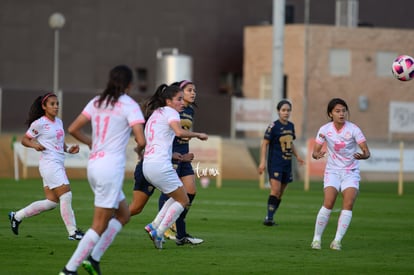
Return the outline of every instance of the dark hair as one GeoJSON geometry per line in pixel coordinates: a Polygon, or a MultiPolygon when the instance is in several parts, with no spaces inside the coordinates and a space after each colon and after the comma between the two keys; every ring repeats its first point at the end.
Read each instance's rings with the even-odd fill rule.
{"type": "Polygon", "coordinates": [[[126,90],[131,83],[133,78],[133,74],[131,69],[125,65],[118,65],[111,70],[109,74],[109,79],[106,87],[99,97],[96,103],[98,108],[102,105],[105,100],[105,106],[112,105],[113,107],[121,95],[125,93],[126,90]]]}
{"type": "Polygon", "coordinates": [[[168,99],[172,100],[172,98],[179,92],[183,90],[180,87],[176,85],[172,85],[168,86],[167,84],[161,84],[156,90],[153,96],[150,97],[146,103],[144,107],[145,120],[146,118],[146,121],[155,109],[166,106],[166,100],[168,99]]]}
{"type": "MultiPolygon", "coordinates": [[[[180,87],[183,91],[185,87],[190,84],[195,85],[194,82],[187,80],[183,80],[181,81],[172,83],[171,85],[175,85],[180,87]]],[[[198,107],[198,106],[195,101],[192,103],[190,104],[193,106],[198,107]]]]}
{"type": "Polygon", "coordinates": [[[349,111],[347,103],[342,99],[340,98],[334,98],[330,100],[327,107],[327,113],[328,117],[332,120],[332,117],[330,117],[330,114],[335,107],[335,106],[339,104],[340,105],[344,106],[346,109],[346,111],[349,111]]]}
{"type": "Polygon", "coordinates": [[[277,111],[281,111],[280,110],[284,104],[288,104],[291,109],[292,109],[292,105],[291,102],[285,99],[281,100],[277,105],[277,108],[276,106],[277,111]]]}
{"type": "Polygon", "coordinates": [[[53,97],[57,97],[57,95],[53,93],[49,92],[42,96],[38,96],[34,101],[31,106],[29,111],[27,120],[25,122],[25,126],[26,124],[29,128],[30,127],[31,123],[36,120],[45,115],[45,110],[41,107],[46,105],[48,98],[53,97]]]}

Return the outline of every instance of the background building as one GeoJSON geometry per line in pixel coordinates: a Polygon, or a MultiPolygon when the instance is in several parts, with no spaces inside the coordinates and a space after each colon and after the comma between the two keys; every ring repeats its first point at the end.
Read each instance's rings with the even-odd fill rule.
{"type": "MultiPolygon", "coordinates": [[[[197,83],[199,106],[194,129],[229,137],[230,131],[230,104],[232,95],[242,96],[253,92],[242,86],[242,79],[247,76],[243,69],[243,30],[245,26],[268,25],[272,23],[272,0],[250,1],[246,0],[206,1],[179,0],[171,1],[156,0],[152,1],[134,0],[111,1],[107,0],[74,1],[54,0],[32,1],[28,0],[0,1],[0,86],[3,91],[1,125],[1,131],[6,132],[22,131],[27,109],[34,97],[45,90],[51,90],[53,85],[53,32],[48,25],[49,16],[56,11],[62,13],[66,19],[66,24],[60,32],[60,88],[64,91],[63,118],[65,124],[69,123],[77,114],[91,95],[104,87],[109,69],[121,62],[130,66],[137,72],[139,89],[132,95],[138,99],[149,96],[155,89],[156,53],[159,48],[178,48],[180,52],[191,56],[193,60],[193,80],[197,83]]],[[[359,0],[358,21],[360,25],[387,28],[414,28],[414,22],[409,19],[414,6],[414,2],[409,0],[359,0]]],[[[305,11],[309,11],[309,24],[335,25],[335,0],[286,0],[286,20],[287,24],[304,23],[305,11]]],[[[391,39],[387,43],[400,43],[391,39]]]]}
{"type": "MultiPolygon", "coordinates": [[[[389,127],[389,107],[391,101],[414,103],[413,83],[398,81],[391,74],[391,63],[398,55],[411,53],[414,42],[414,30],[403,30],[365,27],[353,28],[322,25],[287,25],[285,29],[285,62],[284,66],[285,82],[285,97],[291,99],[293,103],[292,121],[296,124],[297,137],[312,138],[316,135],[318,128],[329,120],[326,112],[327,104],[331,98],[338,97],[345,99],[350,109],[350,120],[356,122],[370,141],[385,141],[390,138],[389,127]]],[[[272,65],[272,27],[263,26],[259,27],[247,27],[245,31],[244,84],[245,96],[249,98],[271,98],[270,94],[272,65]]],[[[394,133],[392,137],[399,140],[414,140],[414,134],[394,133]]],[[[414,118],[409,115],[403,118],[409,124],[414,125],[414,118]]]]}

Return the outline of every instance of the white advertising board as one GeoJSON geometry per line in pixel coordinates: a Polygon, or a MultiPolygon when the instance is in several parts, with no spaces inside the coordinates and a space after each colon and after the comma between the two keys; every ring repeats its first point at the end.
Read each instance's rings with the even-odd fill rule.
{"type": "MultiPolygon", "coordinates": [[[[372,172],[399,172],[400,168],[400,150],[396,149],[382,149],[370,148],[371,156],[368,160],[362,160],[359,162],[361,171],[372,172]]],[[[414,172],[414,149],[405,149],[403,152],[403,172],[414,172]]]]}

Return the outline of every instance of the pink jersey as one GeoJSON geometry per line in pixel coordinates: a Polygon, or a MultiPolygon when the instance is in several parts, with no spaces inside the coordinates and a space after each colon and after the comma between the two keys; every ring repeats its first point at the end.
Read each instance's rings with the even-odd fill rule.
{"type": "Polygon", "coordinates": [[[144,165],[147,163],[154,162],[171,163],[172,157],[172,145],[175,135],[174,131],[172,129],[169,124],[173,121],[180,121],[180,116],[178,112],[174,109],[170,107],[166,106],[154,111],[148,120],[145,128],[146,144],[145,153],[144,160],[145,158],[144,165]]]}
{"type": "Polygon", "coordinates": [[[145,122],[142,112],[137,102],[133,100],[130,96],[123,94],[119,98],[115,106],[109,104],[106,108],[106,102],[104,101],[99,109],[97,105],[98,96],[90,100],[82,112],[87,118],[91,120],[92,130],[92,147],[89,158],[91,160],[95,160],[103,158],[112,163],[116,163],[118,165],[125,166],[126,158],[125,150],[131,133],[131,127],[136,124],[145,122]]]}
{"type": "Polygon", "coordinates": [[[359,169],[359,161],[353,157],[353,154],[357,152],[359,144],[366,141],[366,139],[359,127],[348,121],[346,121],[342,129],[337,130],[332,122],[327,123],[320,128],[316,137],[316,143],[320,144],[327,143],[328,157],[326,166],[326,170],[344,170],[359,169]]]}
{"type": "Polygon", "coordinates": [[[45,116],[43,116],[38,119],[32,122],[29,128],[25,134],[30,138],[35,138],[46,149],[41,152],[41,162],[57,162],[63,165],[64,161],[64,139],[65,135],[63,127],[62,119],[56,117],[54,121],[52,121],[45,116]]]}

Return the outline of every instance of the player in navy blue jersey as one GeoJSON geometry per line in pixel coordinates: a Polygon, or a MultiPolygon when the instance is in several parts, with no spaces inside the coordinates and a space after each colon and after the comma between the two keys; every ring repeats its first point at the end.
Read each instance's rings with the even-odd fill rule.
{"type": "Polygon", "coordinates": [[[270,186],[270,194],[268,198],[267,214],[263,224],[267,226],[272,226],[277,224],[274,221],[274,215],[280,204],[284,192],[287,186],[292,180],[292,155],[294,155],[300,164],[304,164],[304,160],[299,156],[293,142],[295,138],[295,130],[294,125],[289,119],[292,109],[292,104],[287,100],[281,100],[277,105],[277,111],[280,118],[269,125],[265,132],[261,147],[260,156],[260,163],[258,167],[258,172],[261,174],[266,170],[266,162],[270,186]],[[266,154],[267,155],[267,163],[266,161],[266,154]]]}
{"type": "MultiPolygon", "coordinates": [[[[175,224],[176,236],[170,230],[166,232],[166,237],[170,239],[175,239],[177,245],[191,244],[193,245],[203,243],[202,239],[193,237],[187,233],[185,219],[192,202],[196,195],[195,174],[191,162],[195,156],[190,152],[189,145],[189,138],[183,138],[175,137],[173,144],[173,153],[180,155],[180,159],[173,159],[173,165],[184,186],[189,198],[190,202],[189,206],[186,208],[177,220],[175,224]]],[[[183,129],[188,130],[192,129],[196,94],[196,88],[193,82],[186,80],[185,80],[171,84],[180,87],[184,93],[184,110],[180,114],[181,125],[183,129]]],[[[168,198],[165,194],[161,194],[159,201],[159,207],[160,209],[168,198]]]]}

